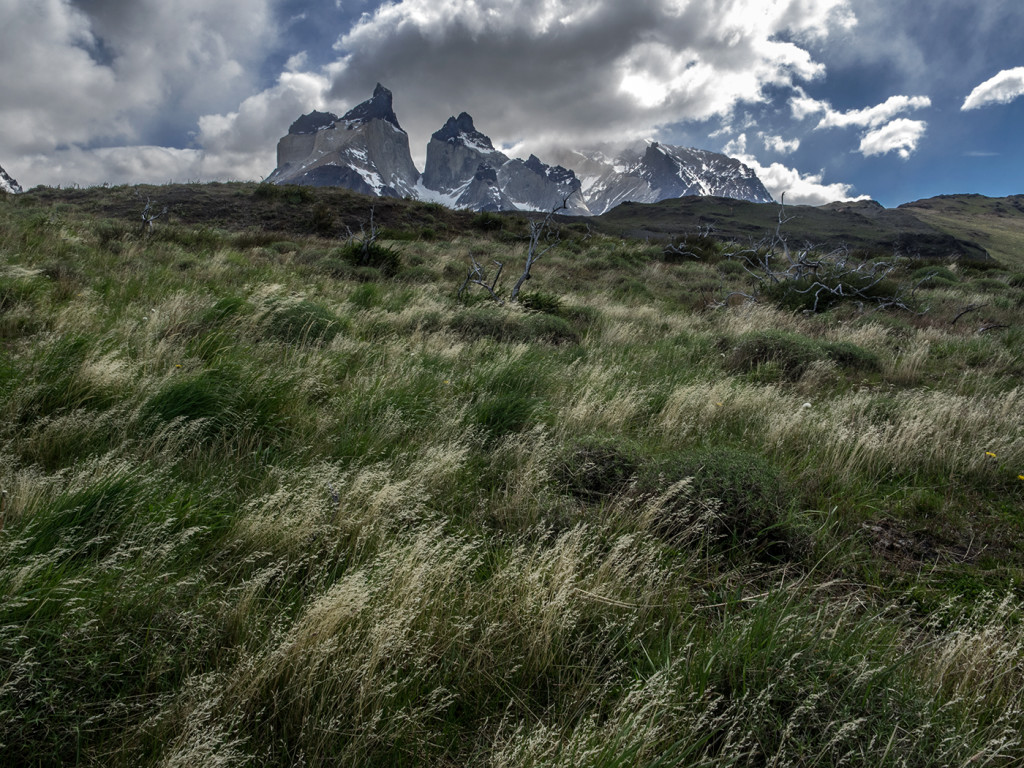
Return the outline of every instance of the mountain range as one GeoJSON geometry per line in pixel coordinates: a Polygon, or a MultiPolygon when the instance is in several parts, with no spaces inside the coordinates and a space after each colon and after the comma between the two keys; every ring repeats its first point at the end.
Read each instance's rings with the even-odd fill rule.
{"type": "Polygon", "coordinates": [[[0,166],[0,191],[14,194],[22,192],[22,189],[18,183],[0,166]]]}
{"type": "Polygon", "coordinates": [[[452,117],[432,136],[427,146],[425,167],[422,175],[412,160],[407,133],[401,128],[393,108],[393,93],[378,83],[372,97],[340,117],[331,113],[314,111],[298,118],[277,145],[277,168],[266,178],[269,183],[320,186],[338,186],[375,196],[402,197],[441,203],[454,209],[484,211],[515,210],[552,210],[565,204],[566,213],[573,215],[600,215],[625,201],[647,203],[693,195],[710,195],[757,202],[772,202],[771,196],[752,170],[737,160],[718,153],[651,142],[631,146],[610,156],[600,151],[557,150],[560,164],[549,165],[534,155],[525,160],[506,156],[476,126],[468,112],[452,117]]]}

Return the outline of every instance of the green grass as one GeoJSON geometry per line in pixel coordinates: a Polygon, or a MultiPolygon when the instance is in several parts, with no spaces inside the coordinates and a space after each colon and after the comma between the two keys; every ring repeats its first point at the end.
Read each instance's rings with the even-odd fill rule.
{"type": "MultiPolygon", "coordinates": [[[[726,298],[751,286],[726,241],[691,237],[684,243],[697,258],[666,253],[660,245],[563,227],[564,242],[541,259],[521,303],[500,305],[478,294],[457,298],[470,258],[506,261],[506,291],[525,253],[520,216],[461,214],[405,201],[377,201],[374,216],[387,235],[379,264],[355,263],[340,234],[369,218],[369,201],[344,191],[214,183],[143,189],[173,212],[142,233],[135,189],[41,190],[0,201],[0,763],[16,765],[876,766],[1017,765],[1024,762],[1024,591],[1024,459],[1021,312],[1024,288],[1015,272],[901,259],[887,278],[906,291],[935,270],[916,311],[876,311],[849,301],[815,313],[726,298]]],[[[658,224],[627,209],[641,229],[658,224]]]]}

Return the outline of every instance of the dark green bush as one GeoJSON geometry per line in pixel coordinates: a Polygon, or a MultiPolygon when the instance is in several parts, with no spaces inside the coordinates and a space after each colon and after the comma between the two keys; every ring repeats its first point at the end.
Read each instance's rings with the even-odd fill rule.
{"type": "Polygon", "coordinates": [[[661,260],[667,263],[678,263],[692,261],[712,262],[720,258],[721,244],[716,239],[708,235],[690,234],[672,242],[661,251],[661,260]]]}
{"type": "Polygon", "coordinates": [[[491,370],[480,372],[473,383],[474,398],[470,416],[472,423],[483,429],[489,439],[498,439],[510,433],[523,430],[532,423],[538,400],[537,396],[543,387],[543,380],[537,369],[537,362],[529,355],[495,371],[491,370]]]}
{"type": "Polygon", "coordinates": [[[310,187],[297,185],[280,185],[269,183],[260,183],[253,192],[255,198],[265,200],[279,200],[292,204],[296,204],[313,202],[316,198],[314,190],[310,187]]]}
{"type": "Polygon", "coordinates": [[[158,221],[157,226],[149,232],[149,239],[155,242],[171,243],[179,245],[188,250],[215,250],[231,240],[227,235],[207,227],[187,227],[176,225],[168,225],[160,226],[158,221]]]}
{"type": "Polygon", "coordinates": [[[274,445],[287,426],[283,414],[294,395],[289,381],[265,376],[257,378],[229,366],[207,369],[195,374],[182,373],[173,377],[155,394],[142,407],[142,422],[151,426],[179,419],[189,422],[203,419],[200,437],[204,442],[220,437],[229,437],[247,432],[259,435],[259,442],[266,446],[274,445]]]}
{"type": "Polygon", "coordinates": [[[726,360],[727,367],[734,372],[743,373],[750,373],[762,366],[771,364],[777,367],[782,378],[786,380],[794,381],[800,378],[810,364],[820,357],[819,351],[812,342],[801,336],[792,333],[780,331],[762,331],[744,335],[726,360]]]}
{"type": "Polygon", "coordinates": [[[474,216],[471,222],[471,226],[478,230],[492,232],[504,229],[505,219],[496,213],[484,211],[474,216]]]}
{"type": "Polygon", "coordinates": [[[521,293],[518,298],[520,303],[527,308],[535,311],[553,315],[562,315],[562,303],[560,298],[553,294],[538,292],[532,292],[530,293],[521,293]]]}
{"type": "Polygon", "coordinates": [[[0,314],[9,311],[21,303],[32,303],[43,294],[46,286],[43,280],[36,278],[25,278],[0,275],[0,314]]]}
{"type": "Polygon", "coordinates": [[[322,237],[329,237],[335,234],[337,230],[337,223],[335,215],[328,205],[322,202],[316,204],[311,211],[309,217],[309,227],[312,232],[322,237]]]}
{"type": "MultiPolygon", "coordinates": [[[[641,483],[650,485],[655,481],[663,485],[687,478],[692,478],[687,498],[691,500],[715,501],[716,505],[710,532],[719,545],[732,553],[770,559],[785,558],[792,553],[795,542],[785,523],[785,518],[792,492],[784,476],[772,462],[761,454],[737,448],[722,447],[701,450],[667,458],[650,468],[641,483]]],[[[694,521],[678,515],[678,510],[667,509],[663,520],[659,521],[659,532],[670,539],[678,537],[694,521]]]]}
{"type": "Polygon", "coordinates": [[[533,314],[525,314],[510,312],[500,307],[486,304],[480,306],[468,308],[453,316],[449,324],[452,329],[468,338],[491,338],[498,341],[546,341],[552,343],[578,343],[581,337],[580,332],[564,318],[541,313],[533,314]]]}
{"type": "Polygon", "coordinates": [[[577,443],[567,455],[560,459],[555,468],[554,477],[559,486],[572,495],[587,501],[593,501],[622,492],[636,476],[640,463],[633,453],[612,441],[590,438],[577,443]]]}
{"type": "Polygon", "coordinates": [[[782,281],[766,285],[762,291],[762,296],[776,304],[779,308],[794,311],[823,312],[845,301],[874,301],[897,296],[900,290],[899,285],[893,280],[886,278],[880,280],[867,274],[852,273],[840,275],[826,271],[814,276],[782,281]]]}
{"type": "Polygon", "coordinates": [[[367,282],[359,285],[349,296],[348,301],[359,309],[367,310],[379,305],[382,298],[382,291],[377,283],[367,282]]]}
{"type": "Polygon", "coordinates": [[[717,269],[721,274],[730,275],[742,275],[746,273],[746,270],[741,262],[733,260],[724,260],[717,264],[717,269]]]}
{"type": "Polygon", "coordinates": [[[983,278],[975,278],[970,281],[970,287],[974,289],[978,289],[986,291],[1002,291],[1007,289],[1008,284],[997,278],[985,277],[983,278]]]}
{"type": "Polygon", "coordinates": [[[519,391],[509,391],[493,394],[481,399],[474,404],[472,412],[473,422],[484,430],[492,440],[510,433],[520,431],[530,424],[535,404],[533,396],[528,393],[519,391]]]}
{"type": "Polygon", "coordinates": [[[361,241],[353,240],[333,254],[354,267],[372,267],[385,277],[393,277],[398,273],[401,267],[401,255],[398,250],[390,246],[383,245],[376,241],[361,241]]]}
{"type": "Polygon", "coordinates": [[[269,316],[266,328],[269,335],[282,341],[293,343],[328,343],[345,327],[342,319],[322,305],[306,300],[291,303],[281,303],[274,307],[269,316]]]}
{"type": "Polygon", "coordinates": [[[879,356],[873,352],[850,342],[836,342],[823,345],[823,350],[828,357],[842,367],[849,370],[870,373],[880,371],[881,363],[879,356]]]}
{"type": "Polygon", "coordinates": [[[933,285],[944,284],[946,285],[958,283],[959,279],[955,272],[944,266],[924,266],[916,269],[910,273],[910,281],[917,286],[918,282],[922,288],[929,287],[933,285]]]}

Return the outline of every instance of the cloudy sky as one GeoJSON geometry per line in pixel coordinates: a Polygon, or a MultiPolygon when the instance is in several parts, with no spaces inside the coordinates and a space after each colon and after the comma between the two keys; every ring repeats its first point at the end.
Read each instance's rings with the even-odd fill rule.
{"type": "Polygon", "coordinates": [[[262,178],[274,169],[276,142],[296,117],[315,108],[341,113],[369,96],[378,80],[394,92],[395,108],[421,169],[426,142],[448,116],[468,110],[479,128],[515,156],[559,145],[579,146],[644,138],[726,152],[752,165],[776,198],[814,203],[867,195],[889,206],[942,193],[975,192],[993,196],[1024,193],[1024,2],[1013,0],[390,0],[0,0],[0,164],[24,186],[262,178]]]}

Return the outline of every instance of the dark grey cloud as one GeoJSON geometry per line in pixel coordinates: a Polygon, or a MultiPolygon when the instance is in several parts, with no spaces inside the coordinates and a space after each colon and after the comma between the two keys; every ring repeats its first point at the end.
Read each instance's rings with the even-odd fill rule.
{"type": "MultiPolygon", "coordinates": [[[[4,75],[0,80],[0,155],[29,180],[67,183],[74,180],[62,177],[80,154],[70,150],[154,144],[184,147],[200,113],[224,111],[225,105],[238,103],[260,86],[251,75],[263,49],[274,37],[270,0],[178,0],[172,4],[158,0],[42,0],[30,3],[19,0],[0,0],[0,54],[4,75]]],[[[89,177],[81,180],[86,183],[107,180],[89,177]]]]}
{"type": "Polygon", "coordinates": [[[450,115],[466,109],[473,114],[480,128],[502,143],[528,139],[535,145],[567,138],[584,142],[649,135],[658,125],[728,114],[738,103],[762,101],[765,86],[786,86],[822,75],[823,69],[798,41],[820,37],[846,18],[846,0],[790,0],[718,2],[711,0],[640,0],[627,4],[611,0],[580,2],[576,0],[448,0],[408,0],[380,7],[338,40],[339,62],[332,71],[331,97],[351,103],[365,98],[378,80],[395,91],[396,109],[418,145],[450,115]],[[790,40],[777,39],[784,31],[790,40]]]}

